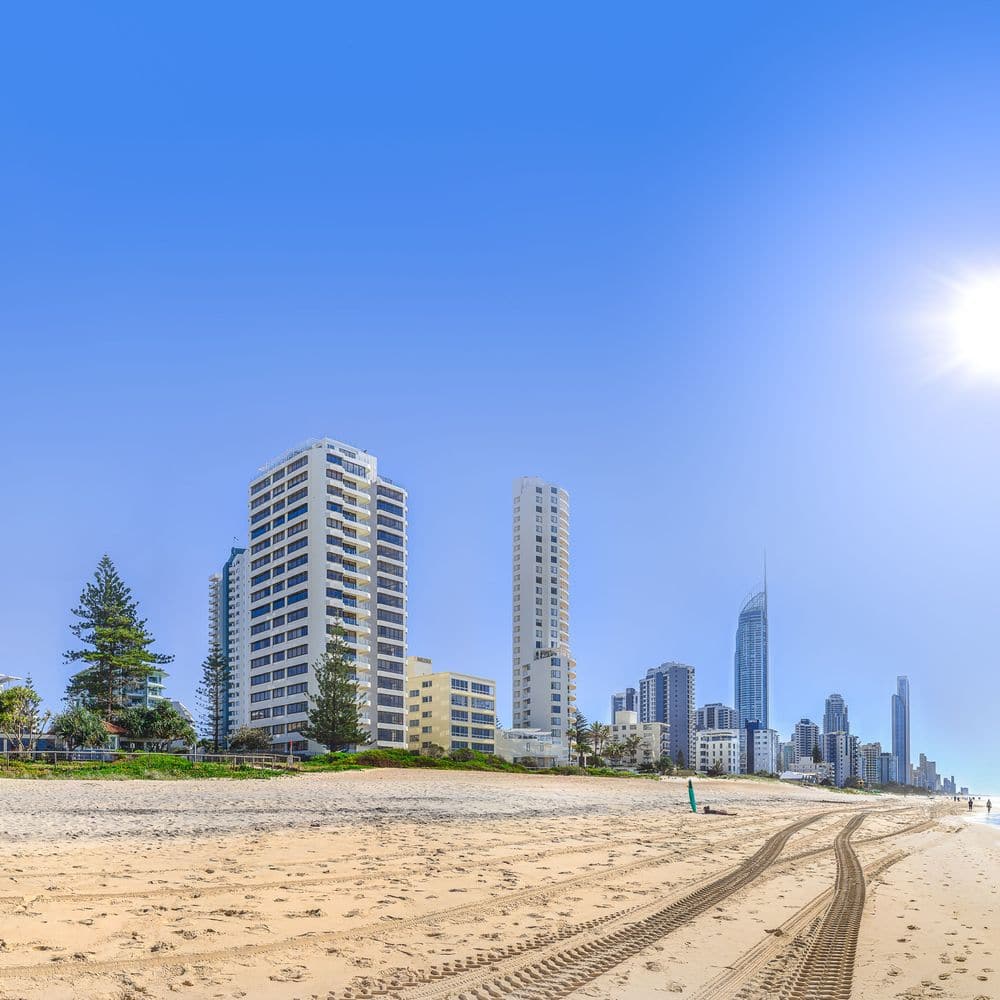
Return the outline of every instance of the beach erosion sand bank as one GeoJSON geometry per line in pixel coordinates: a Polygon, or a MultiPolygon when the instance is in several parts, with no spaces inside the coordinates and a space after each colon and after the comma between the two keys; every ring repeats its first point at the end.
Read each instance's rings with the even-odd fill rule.
{"type": "Polygon", "coordinates": [[[150,997],[396,998],[603,997],[768,997],[793,984],[805,998],[823,978],[852,979],[855,997],[1000,997],[997,921],[1000,831],[970,823],[951,800],[851,795],[748,780],[696,780],[699,803],[731,811],[731,816],[691,814],[684,782],[420,771],[375,770],[256,781],[109,782],[0,780],[0,827],[6,856],[0,880],[0,998],[135,1000],[150,997]],[[846,966],[827,944],[858,935],[846,966]]]}

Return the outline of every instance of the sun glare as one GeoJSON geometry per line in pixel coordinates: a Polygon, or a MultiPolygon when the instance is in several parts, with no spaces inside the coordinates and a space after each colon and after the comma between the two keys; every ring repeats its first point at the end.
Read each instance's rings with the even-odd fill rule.
{"type": "Polygon", "coordinates": [[[955,363],[971,373],[1000,379],[1000,271],[970,279],[954,285],[953,297],[946,325],[954,339],[955,363]]]}

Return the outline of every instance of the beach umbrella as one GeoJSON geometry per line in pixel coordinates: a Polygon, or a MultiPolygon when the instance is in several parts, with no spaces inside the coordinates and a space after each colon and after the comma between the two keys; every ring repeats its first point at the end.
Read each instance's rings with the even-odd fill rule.
{"type": "Polygon", "coordinates": [[[697,813],[696,799],[695,796],[692,779],[689,778],[688,783],[688,789],[690,805],[693,812],[697,813]]]}

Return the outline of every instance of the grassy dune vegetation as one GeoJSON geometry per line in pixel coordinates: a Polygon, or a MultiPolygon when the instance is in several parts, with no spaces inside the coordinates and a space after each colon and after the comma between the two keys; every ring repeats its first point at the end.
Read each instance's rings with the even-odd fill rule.
{"type": "Polygon", "coordinates": [[[183,757],[167,754],[143,754],[110,762],[72,762],[46,763],[11,760],[5,765],[0,761],[0,777],[24,779],[56,779],[165,780],[177,780],[203,778],[262,779],[285,775],[288,771],[241,766],[234,767],[221,763],[194,763],[183,757]]]}

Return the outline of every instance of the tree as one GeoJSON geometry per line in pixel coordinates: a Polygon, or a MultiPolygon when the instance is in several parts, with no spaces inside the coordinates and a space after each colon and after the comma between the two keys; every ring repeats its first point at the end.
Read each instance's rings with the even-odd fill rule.
{"type": "Polygon", "coordinates": [[[624,750],[630,761],[634,764],[636,760],[636,756],[638,751],[642,745],[642,738],[637,734],[633,734],[624,739],[624,750]]]}
{"type": "Polygon", "coordinates": [[[29,676],[23,684],[0,691],[0,733],[7,741],[9,748],[15,752],[27,752],[35,750],[39,737],[47,728],[51,719],[51,712],[41,713],[41,698],[35,690],[29,676]]]}
{"type": "Polygon", "coordinates": [[[725,769],[721,760],[717,758],[712,763],[705,773],[711,777],[718,777],[725,774],[725,769]]]}
{"type": "Polygon", "coordinates": [[[669,754],[660,757],[655,763],[655,769],[659,774],[670,775],[674,773],[675,766],[673,761],[669,754]]]}
{"type": "Polygon", "coordinates": [[[67,709],[53,719],[52,730],[66,742],[68,749],[72,750],[78,747],[104,747],[108,734],[103,720],[99,714],[82,706],[76,706],[67,709]]]}
{"type": "Polygon", "coordinates": [[[199,706],[203,712],[202,731],[207,748],[217,754],[225,744],[225,712],[228,695],[229,673],[229,665],[218,644],[213,643],[207,656],[202,665],[202,677],[196,693],[199,706]]]}
{"type": "Polygon", "coordinates": [[[813,762],[818,764],[822,762],[822,752],[820,747],[818,743],[813,745],[812,752],[812,758],[813,762]]]}
{"type": "Polygon", "coordinates": [[[676,768],[679,770],[683,770],[686,766],[686,761],[684,753],[682,749],[678,749],[676,757],[676,768]]]}
{"type": "Polygon", "coordinates": [[[125,709],[128,690],[139,686],[153,673],[157,666],[171,661],[174,657],[152,652],[149,648],[155,640],[149,632],[146,621],[139,617],[137,604],[108,556],[104,555],[98,565],[93,582],[86,585],[77,607],[71,612],[79,620],[70,627],[72,634],[88,648],[67,651],[64,657],[67,662],[86,664],[71,678],[66,691],[70,702],[99,711],[106,720],[113,720],[125,709]]]}
{"type": "Polygon", "coordinates": [[[127,709],[120,713],[119,723],[134,739],[144,741],[152,750],[166,750],[177,741],[192,746],[196,741],[196,734],[189,721],[182,715],[166,700],[157,701],[151,708],[139,707],[127,709]]]}
{"type": "Polygon", "coordinates": [[[573,725],[566,731],[570,742],[571,749],[578,755],[578,765],[582,767],[586,766],[586,757],[592,750],[590,726],[583,713],[578,710],[575,714],[573,725]]]}
{"type": "Polygon", "coordinates": [[[590,730],[591,739],[595,755],[599,757],[602,755],[605,745],[608,741],[611,735],[611,728],[606,724],[597,722],[591,725],[590,730]]]}
{"type": "Polygon", "coordinates": [[[344,630],[334,625],[324,653],[313,666],[316,691],[309,694],[310,705],[307,723],[298,729],[302,735],[324,746],[331,751],[342,750],[353,745],[362,745],[369,742],[369,736],[360,726],[358,712],[360,692],[350,651],[343,640],[344,630]]]}
{"type": "Polygon", "coordinates": [[[271,736],[263,729],[249,726],[243,726],[236,730],[229,739],[229,750],[250,753],[267,753],[272,751],[271,736]]]}

